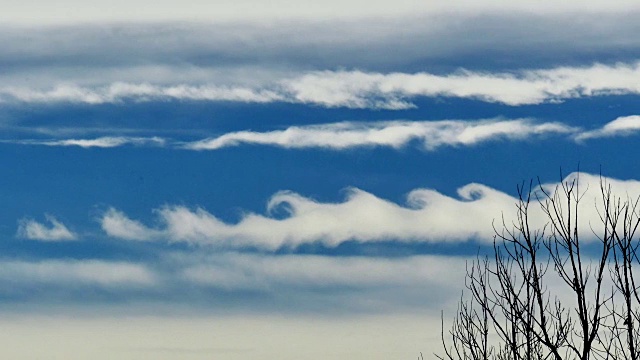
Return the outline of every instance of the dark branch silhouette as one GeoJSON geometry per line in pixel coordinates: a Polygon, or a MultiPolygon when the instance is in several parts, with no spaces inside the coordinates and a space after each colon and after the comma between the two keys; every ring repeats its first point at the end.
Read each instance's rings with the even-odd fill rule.
{"type": "Polygon", "coordinates": [[[586,189],[580,189],[579,175],[561,183],[554,189],[547,189],[539,182],[535,188],[533,182],[519,186],[515,220],[510,224],[503,218],[495,230],[492,256],[481,257],[467,266],[466,287],[449,331],[442,330],[443,355],[435,355],[442,360],[495,360],[640,359],[640,284],[634,268],[640,266],[638,251],[640,242],[635,236],[640,224],[640,199],[623,198],[614,196],[610,185],[600,178],[600,198],[594,203],[600,220],[599,224],[590,224],[591,234],[583,234],[578,231],[581,219],[579,211],[586,189]],[[546,221],[544,225],[534,227],[532,216],[534,206],[539,208],[546,221]],[[589,247],[585,243],[581,237],[589,237],[589,247]]]}

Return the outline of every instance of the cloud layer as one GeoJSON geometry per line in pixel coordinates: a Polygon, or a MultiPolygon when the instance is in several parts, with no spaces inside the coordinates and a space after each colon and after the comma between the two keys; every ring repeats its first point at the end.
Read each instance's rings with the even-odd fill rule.
{"type": "Polygon", "coordinates": [[[44,260],[40,261],[2,260],[0,264],[0,282],[19,282],[15,287],[28,287],[36,285],[51,285],[64,286],[81,284],[86,286],[111,287],[136,287],[141,286],[145,287],[155,285],[156,279],[152,271],[140,264],[118,261],[90,260],[44,260]]]}
{"type": "Polygon", "coordinates": [[[209,3],[196,0],[188,0],[178,6],[169,1],[153,1],[147,0],[125,1],[120,0],[107,4],[96,0],[91,1],[65,0],[53,5],[43,0],[8,4],[0,17],[3,23],[16,24],[61,24],[95,22],[115,22],[192,21],[223,22],[235,21],[246,22],[271,22],[279,20],[297,20],[316,21],[330,19],[379,18],[422,15],[439,15],[455,13],[470,14],[515,12],[540,14],[573,13],[623,12],[637,10],[637,3],[630,0],[611,2],[591,0],[587,1],[570,0],[559,4],[550,0],[536,1],[529,0],[514,2],[499,0],[479,2],[467,0],[445,1],[432,1],[402,0],[394,2],[392,7],[385,1],[364,1],[360,0],[316,2],[309,0],[299,0],[293,3],[285,0],[277,0],[267,5],[257,0],[225,0],[209,3]],[[71,13],[65,9],[75,9],[71,13]]]}

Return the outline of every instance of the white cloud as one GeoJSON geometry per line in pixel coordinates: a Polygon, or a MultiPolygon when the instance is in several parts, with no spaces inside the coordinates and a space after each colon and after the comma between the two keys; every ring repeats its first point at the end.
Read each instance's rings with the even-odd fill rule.
{"type": "Polygon", "coordinates": [[[395,110],[414,107],[410,99],[417,97],[449,97],[468,98],[517,106],[599,95],[640,94],[640,63],[622,64],[611,65],[597,64],[587,67],[563,67],[541,70],[525,70],[508,73],[477,72],[462,70],[456,73],[439,75],[424,72],[414,73],[377,73],[357,71],[330,71],[308,72],[278,80],[250,86],[227,84],[196,85],[185,83],[161,85],[124,83],[118,82],[107,85],[88,86],[68,85],[58,85],[48,90],[24,87],[10,87],[0,88],[0,97],[6,101],[18,101],[30,103],[71,102],[94,104],[117,102],[125,100],[139,101],[166,100],[230,101],[259,103],[278,102],[305,103],[328,107],[375,108],[395,110]]]}
{"type": "Polygon", "coordinates": [[[293,246],[318,241],[330,246],[336,246],[347,240],[372,241],[392,240],[407,241],[464,241],[474,238],[489,240],[493,234],[491,222],[504,209],[509,209],[515,200],[510,196],[479,184],[471,184],[459,189],[460,199],[445,196],[433,190],[421,189],[412,191],[408,196],[408,206],[403,206],[390,202],[358,189],[350,189],[346,201],[339,203],[320,203],[292,192],[280,192],[273,196],[268,205],[269,212],[279,207],[286,207],[291,216],[283,219],[249,213],[237,224],[225,223],[203,209],[199,208],[193,210],[183,206],[169,206],[156,210],[160,221],[165,227],[161,229],[135,228],[136,231],[113,231],[113,229],[125,230],[132,220],[126,217],[116,219],[108,214],[102,218],[103,227],[108,235],[124,239],[163,238],[172,241],[181,241],[232,248],[254,246],[273,250],[283,246],[293,246]],[[468,220],[459,221],[459,214],[467,214],[468,220]]]}
{"type": "Polygon", "coordinates": [[[409,107],[408,99],[415,96],[469,98],[515,106],[533,104],[582,97],[615,94],[639,94],[640,63],[609,66],[598,64],[588,67],[562,67],[544,70],[527,70],[514,73],[483,73],[463,70],[458,73],[446,75],[436,75],[428,73],[369,73],[357,71],[326,71],[306,74],[283,82],[296,101],[334,107],[401,109],[409,107]]]}
{"type": "Polygon", "coordinates": [[[604,125],[602,128],[590,131],[586,131],[579,134],[574,138],[578,141],[581,141],[596,138],[606,137],[625,136],[637,133],[640,131],[640,116],[636,115],[620,117],[604,125]]]}
{"type": "MultiPolygon", "coordinates": [[[[109,236],[134,240],[155,238],[175,242],[183,242],[220,247],[239,248],[250,246],[273,250],[286,246],[295,246],[307,243],[319,242],[329,246],[336,246],[346,241],[374,242],[388,240],[407,242],[456,242],[474,240],[491,242],[494,234],[493,223],[500,225],[502,215],[508,225],[515,221],[515,206],[517,199],[510,195],[480,184],[472,183],[458,189],[458,197],[450,197],[429,189],[415,189],[407,195],[407,205],[399,205],[358,189],[350,189],[345,201],[337,203],[321,203],[292,192],[279,192],[272,197],[266,209],[269,213],[277,209],[285,209],[289,215],[283,219],[249,212],[236,224],[225,223],[202,208],[190,209],[183,206],[166,206],[157,210],[158,217],[163,228],[148,228],[118,212],[118,216],[113,216],[113,212],[108,212],[102,219],[103,228],[109,236]]],[[[591,225],[597,231],[600,219],[594,204],[598,204],[600,177],[582,173],[579,177],[581,190],[586,192],[580,208],[581,215],[580,230],[587,238],[592,236],[591,225]]],[[[624,198],[640,195],[640,181],[632,180],[626,181],[604,178],[612,186],[614,193],[624,198]]],[[[547,220],[540,208],[535,205],[531,211],[531,225],[541,227],[547,220]]],[[[552,192],[557,184],[546,184],[545,188],[552,192]]],[[[578,174],[571,174],[564,181],[578,179],[578,174]]]]}
{"type": "Polygon", "coordinates": [[[77,235],[70,230],[62,223],[54,217],[50,215],[44,215],[49,225],[40,223],[32,219],[25,218],[19,221],[17,234],[19,237],[31,240],[48,241],[62,241],[77,240],[77,235]]]}
{"type": "Polygon", "coordinates": [[[515,120],[497,120],[467,121],[446,120],[442,121],[391,121],[362,123],[358,122],[349,122],[304,126],[293,126],[284,130],[265,132],[244,131],[228,133],[216,138],[202,140],[185,145],[186,148],[196,150],[212,150],[244,144],[256,144],[278,146],[288,148],[306,148],[315,147],[320,148],[343,149],[362,146],[386,146],[397,148],[405,146],[412,141],[419,141],[427,150],[434,150],[442,146],[467,146],[498,139],[521,140],[536,136],[550,134],[563,134],[575,132],[576,129],[560,123],[546,123],[538,124],[522,119],[515,120]]]}

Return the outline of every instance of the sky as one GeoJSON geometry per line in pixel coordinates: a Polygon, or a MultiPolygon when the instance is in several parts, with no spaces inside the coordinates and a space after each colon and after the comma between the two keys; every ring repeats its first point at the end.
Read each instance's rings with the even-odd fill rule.
{"type": "MultiPolygon", "coordinates": [[[[580,230],[587,235],[598,222],[597,197],[601,178],[620,196],[640,196],[640,45],[637,1],[423,1],[199,0],[21,1],[0,0],[0,295],[0,344],[0,357],[15,359],[220,359],[401,360],[440,353],[441,312],[447,328],[463,291],[466,263],[491,249],[495,225],[514,220],[518,186],[532,181],[552,193],[559,182],[577,180],[585,193],[580,230]]],[[[545,215],[532,209],[532,223],[542,227],[545,215]]]]}

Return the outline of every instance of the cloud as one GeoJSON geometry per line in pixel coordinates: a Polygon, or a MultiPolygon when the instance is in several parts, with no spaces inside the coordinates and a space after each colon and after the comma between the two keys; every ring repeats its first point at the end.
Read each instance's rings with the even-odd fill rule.
{"type": "Polygon", "coordinates": [[[0,89],[0,96],[6,99],[29,103],[49,103],[64,102],[94,104],[113,103],[127,100],[140,101],[165,100],[170,99],[208,101],[227,101],[260,103],[284,100],[280,94],[269,90],[252,89],[248,88],[207,85],[202,86],[181,84],[166,86],[146,84],[135,84],[118,82],[109,85],[92,88],[73,85],[59,85],[49,90],[41,90],[15,87],[0,89]]]}
{"type": "Polygon", "coordinates": [[[521,140],[536,136],[551,134],[563,134],[575,132],[575,128],[559,123],[548,123],[536,124],[528,120],[519,119],[515,120],[496,120],[466,121],[447,120],[441,121],[420,121],[349,122],[304,126],[293,126],[284,130],[265,132],[244,131],[228,133],[218,137],[194,142],[185,145],[186,148],[194,150],[212,150],[244,144],[255,144],[277,146],[287,148],[316,148],[343,149],[366,146],[383,146],[400,148],[413,141],[419,141],[425,149],[434,150],[442,146],[469,146],[482,142],[500,139],[521,140]]]}
{"type": "Polygon", "coordinates": [[[326,313],[314,315],[286,314],[263,314],[252,312],[219,315],[202,313],[177,314],[169,311],[154,315],[117,311],[83,314],[76,310],[61,314],[41,311],[13,316],[4,314],[3,325],[0,329],[0,341],[11,346],[4,346],[0,351],[2,357],[8,359],[50,359],[137,360],[214,359],[239,360],[245,358],[291,360],[298,359],[303,351],[307,360],[343,359],[359,360],[391,358],[395,359],[412,358],[421,349],[441,349],[438,326],[428,326],[424,324],[439,324],[440,312],[427,313],[418,311],[407,314],[382,314],[371,316],[335,315],[326,313]]]}
{"type": "Polygon", "coordinates": [[[137,101],[170,100],[231,101],[257,103],[282,102],[310,104],[329,107],[364,108],[398,110],[414,107],[410,100],[416,97],[447,97],[466,98],[515,106],[537,104],[575,98],[607,95],[640,94],[640,85],[635,81],[640,75],[640,62],[629,64],[620,63],[613,66],[598,64],[587,67],[562,67],[540,70],[525,70],[514,72],[478,72],[463,70],[445,75],[437,75],[425,72],[411,73],[381,73],[357,71],[313,71],[252,87],[214,84],[205,85],[179,84],[168,85],[136,84],[119,82],[104,86],[91,87],[72,85],[58,85],[49,90],[15,87],[0,88],[0,99],[30,103],[74,102],[92,104],[112,103],[126,100],[137,101]]]}
{"type": "Polygon", "coordinates": [[[54,217],[50,215],[45,215],[45,217],[50,226],[38,222],[32,219],[25,218],[19,221],[17,234],[19,237],[31,240],[46,241],[64,241],[77,240],[77,235],[68,229],[64,224],[60,222],[54,217]]]}
{"type": "Polygon", "coordinates": [[[621,14],[599,12],[578,17],[573,13],[545,17],[501,12],[470,16],[460,12],[434,16],[428,20],[423,16],[342,21],[335,19],[320,22],[230,23],[211,22],[199,23],[134,23],[98,24],[85,21],[80,25],[58,26],[1,27],[0,36],[0,62],[6,70],[0,74],[0,82],[7,98],[13,94],[28,101],[73,101],[77,96],[86,102],[103,101],[120,91],[126,97],[127,89],[116,89],[118,84],[139,87],[140,98],[146,92],[149,99],[163,92],[158,86],[166,88],[183,85],[199,90],[207,85],[215,89],[257,89],[318,70],[357,69],[364,72],[433,71],[444,74],[463,68],[471,70],[522,69],[522,59],[545,70],[564,64],[591,64],[599,59],[611,64],[617,61],[637,61],[640,39],[634,36],[640,29],[636,14],[627,9],[621,14]],[[78,94],[78,90],[86,91],[86,96],[78,94]]]}
{"type": "Polygon", "coordinates": [[[394,240],[408,242],[466,241],[472,239],[487,241],[493,237],[492,220],[499,215],[502,209],[511,209],[515,200],[510,196],[479,184],[470,184],[458,190],[459,199],[446,196],[432,190],[424,189],[413,190],[408,196],[407,206],[401,206],[358,189],[350,188],[346,200],[340,203],[320,203],[292,192],[279,192],[272,197],[267,208],[269,212],[283,208],[290,214],[286,219],[279,219],[249,212],[238,224],[225,223],[201,208],[192,209],[182,206],[167,206],[156,210],[159,220],[165,227],[158,229],[127,225],[134,221],[124,216],[115,217],[108,213],[101,220],[103,228],[109,236],[132,240],[154,238],[231,248],[256,247],[274,250],[282,247],[295,246],[306,243],[320,242],[328,246],[336,246],[348,240],[371,241],[394,240]],[[459,214],[466,214],[467,220],[460,222],[459,214]]]}
{"type": "MultiPolygon", "coordinates": [[[[311,148],[341,150],[359,147],[387,147],[399,149],[414,143],[429,151],[435,151],[442,147],[469,147],[485,142],[501,140],[520,141],[538,139],[554,135],[564,135],[577,142],[598,138],[631,135],[640,130],[640,116],[633,115],[618,118],[600,128],[588,130],[558,122],[537,122],[531,119],[508,119],[460,120],[408,121],[398,120],[362,122],[347,121],[343,122],[286,127],[286,129],[260,132],[246,130],[226,133],[217,137],[187,142],[156,137],[105,136],[92,139],[22,140],[0,140],[0,142],[27,145],[56,146],[76,146],[86,148],[109,148],[130,145],[164,147],[193,150],[213,150],[244,145],[255,145],[274,146],[289,149],[300,149],[311,148]]],[[[80,127],[69,131],[84,132],[80,127]]],[[[47,132],[45,128],[34,131],[47,132]]]]}
{"type": "Polygon", "coordinates": [[[113,208],[109,208],[103,215],[100,221],[102,229],[111,236],[131,240],[145,241],[158,236],[159,234],[155,231],[134,220],[129,219],[124,213],[113,208]]]}
{"type": "Polygon", "coordinates": [[[531,1],[525,0],[516,2],[497,0],[479,2],[467,0],[445,1],[436,1],[400,0],[390,4],[385,1],[366,1],[359,0],[318,2],[310,0],[300,0],[293,3],[286,0],[276,0],[268,4],[255,0],[221,0],[211,3],[194,0],[187,0],[178,7],[173,2],[144,0],[128,1],[119,0],[109,4],[98,1],[63,0],[55,5],[42,0],[25,3],[12,3],[6,6],[0,18],[1,23],[29,25],[122,22],[193,21],[214,22],[262,22],[270,23],[289,20],[306,21],[319,21],[333,19],[383,18],[421,15],[432,17],[459,13],[467,15],[475,15],[485,13],[521,13],[544,14],[569,13],[573,14],[598,13],[617,13],[638,10],[638,4],[631,0],[621,0],[612,3],[600,0],[581,1],[570,0],[559,3],[548,0],[531,1]],[[71,13],[64,9],[75,9],[71,13]]]}
{"type": "Polygon", "coordinates": [[[627,136],[640,132],[640,116],[636,115],[620,117],[606,124],[601,128],[590,131],[586,131],[579,134],[575,137],[576,141],[582,141],[590,139],[606,137],[627,136]]]}
{"type": "Polygon", "coordinates": [[[604,95],[640,94],[640,86],[634,79],[640,78],[640,63],[609,66],[598,64],[588,67],[562,67],[544,70],[526,70],[513,73],[501,73],[479,72],[462,70],[457,73],[445,75],[436,75],[428,73],[369,73],[358,71],[326,71],[306,74],[300,77],[285,81],[285,86],[296,101],[334,107],[401,109],[411,107],[408,99],[419,96],[432,97],[448,97],[469,98],[489,102],[501,103],[513,106],[537,104],[574,98],[604,95]]]}
{"type": "MultiPolygon", "coordinates": [[[[101,219],[102,226],[108,236],[130,240],[153,239],[226,248],[255,247],[270,250],[317,242],[332,247],[351,240],[366,242],[390,241],[431,243],[476,241],[490,243],[494,235],[493,223],[500,229],[503,218],[508,227],[516,220],[515,213],[516,198],[508,194],[477,183],[472,183],[458,189],[458,197],[450,197],[430,189],[415,189],[408,194],[406,205],[397,204],[355,188],[349,189],[346,200],[336,203],[322,203],[293,192],[284,191],[276,193],[270,200],[267,207],[267,215],[248,213],[238,222],[234,224],[224,222],[202,208],[191,209],[184,206],[166,206],[156,210],[161,227],[149,228],[119,212],[110,209],[101,219]],[[277,210],[287,211],[288,217],[278,218],[269,215],[277,210]]],[[[600,218],[596,206],[600,204],[600,178],[594,175],[573,173],[565,178],[565,182],[578,181],[581,191],[585,191],[580,210],[581,214],[580,231],[587,237],[593,237],[592,227],[597,231],[600,218]]],[[[602,179],[612,186],[614,194],[623,198],[640,196],[640,181],[632,180],[624,181],[608,178],[602,179]]],[[[530,214],[532,227],[541,227],[548,221],[539,206],[533,206],[530,214]]],[[[543,185],[547,191],[553,194],[559,182],[543,185]]]]}
{"type": "Polygon", "coordinates": [[[0,282],[19,282],[21,286],[25,286],[37,284],[45,284],[60,285],[73,284],[94,285],[107,287],[129,285],[140,286],[138,285],[150,286],[156,282],[155,275],[143,265],[125,262],[96,260],[50,260],[34,261],[4,260],[0,263],[0,282]]]}
{"type": "Polygon", "coordinates": [[[462,256],[420,255],[387,258],[383,257],[359,256],[283,255],[227,252],[209,252],[201,248],[196,251],[170,253],[164,260],[174,265],[174,270],[170,273],[178,280],[181,288],[194,289],[196,293],[206,291],[233,297],[240,296],[233,304],[254,310],[283,309],[280,311],[334,314],[338,312],[353,313],[375,313],[400,311],[412,308],[424,308],[425,302],[439,310],[447,303],[455,300],[464,281],[465,263],[471,258],[462,256]],[[249,293],[261,294],[253,299],[241,295],[249,293]]]}
{"type": "Polygon", "coordinates": [[[180,276],[192,282],[234,291],[251,290],[277,290],[277,288],[316,289],[337,288],[377,289],[392,287],[413,287],[419,284],[433,288],[438,287],[446,288],[453,278],[463,281],[466,257],[424,255],[398,258],[343,257],[332,257],[312,255],[292,255],[280,256],[230,253],[223,256],[205,256],[180,270],[180,276]]]}
{"type": "Polygon", "coordinates": [[[21,144],[30,145],[59,146],[63,147],[74,146],[85,148],[109,148],[118,147],[126,145],[145,146],[164,146],[167,140],[157,137],[145,138],[139,137],[107,136],[93,139],[68,139],[44,141],[40,140],[24,140],[8,141],[21,144]]]}

